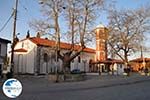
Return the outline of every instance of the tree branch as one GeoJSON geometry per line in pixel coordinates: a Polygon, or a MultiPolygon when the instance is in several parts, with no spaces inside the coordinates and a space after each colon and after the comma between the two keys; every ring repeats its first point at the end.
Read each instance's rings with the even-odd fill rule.
{"type": "Polygon", "coordinates": [[[126,60],[117,52],[117,51],[109,41],[108,42],[108,43],[118,56],[124,61],[126,60]]]}
{"type": "Polygon", "coordinates": [[[70,61],[71,61],[79,55],[85,48],[85,46],[82,46],[82,48],[80,50],[70,57],[70,61]]]}
{"type": "Polygon", "coordinates": [[[65,58],[60,54],[60,50],[57,51],[58,58],[60,58],[62,60],[65,58]]]}

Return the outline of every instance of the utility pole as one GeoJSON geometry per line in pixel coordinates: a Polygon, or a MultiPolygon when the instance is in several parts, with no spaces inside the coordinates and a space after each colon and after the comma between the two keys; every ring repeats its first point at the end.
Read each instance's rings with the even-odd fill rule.
{"type": "Polygon", "coordinates": [[[145,59],[143,55],[143,49],[141,45],[141,59],[143,60],[142,63],[145,70],[145,66],[146,64],[145,59]]]}
{"type": "Polygon", "coordinates": [[[143,49],[141,45],[140,49],[141,47],[141,57],[143,60],[143,49]]]}
{"type": "Polygon", "coordinates": [[[14,48],[15,44],[16,32],[16,27],[17,15],[18,1],[19,0],[15,0],[15,6],[14,11],[14,15],[13,28],[13,34],[12,45],[11,49],[12,47],[11,54],[11,77],[13,77],[14,71],[14,48]]]}

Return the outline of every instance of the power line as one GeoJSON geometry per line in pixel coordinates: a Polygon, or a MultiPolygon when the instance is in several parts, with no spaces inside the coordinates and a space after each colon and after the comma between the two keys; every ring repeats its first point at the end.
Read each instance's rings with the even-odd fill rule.
{"type": "Polygon", "coordinates": [[[28,11],[27,7],[26,7],[22,4],[23,3],[19,1],[20,4],[25,11],[28,11]]]}
{"type": "Polygon", "coordinates": [[[21,6],[25,11],[27,14],[28,15],[30,15],[28,16],[32,18],[33,17],[29,12],[29,10],[27,6],[26,7],[27,4],[24,5],[20,0],[19,2],[21,6]]]}
{"type": "Polygon", "coordinates": [[[14,14],[14,10],[13,12],[6,22],[5,23],[0,30],[0,32],[3,31],[3,30],[6,26],[10,20],[13,16],[14,14]]]}

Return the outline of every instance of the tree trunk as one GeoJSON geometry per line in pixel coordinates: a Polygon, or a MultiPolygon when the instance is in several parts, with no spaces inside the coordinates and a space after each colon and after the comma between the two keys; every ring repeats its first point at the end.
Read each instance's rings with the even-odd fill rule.
{"type": "Polygon", "coordinates": [[[124,61],[126,66],[125,66],[127,69],[128,65],[128,52],[125,48],[124,53],[124,55],[125,61],[124,61]]]}
{"type": "Polygon", "coordinates": [[[65,59],[64,59],[62,63],[63,72],[66,73],[70,73],[70,71],[71,65],[70,67],[71,61],[69,61],[65,59]]]}

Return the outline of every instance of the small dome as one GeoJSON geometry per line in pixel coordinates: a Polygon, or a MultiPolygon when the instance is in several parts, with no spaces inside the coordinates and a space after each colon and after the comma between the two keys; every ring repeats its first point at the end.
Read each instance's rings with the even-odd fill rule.
{"type": "Polygon", "coordinates": [[[95,27],[97,28],[104,28],[106,27],[102,24],[100,24],[95,27]]]}

